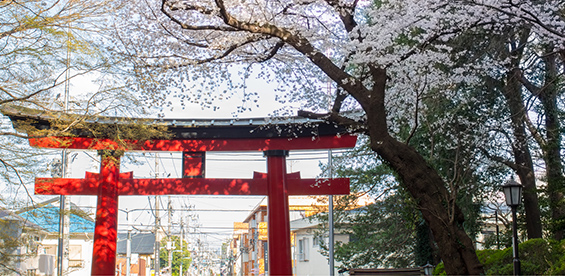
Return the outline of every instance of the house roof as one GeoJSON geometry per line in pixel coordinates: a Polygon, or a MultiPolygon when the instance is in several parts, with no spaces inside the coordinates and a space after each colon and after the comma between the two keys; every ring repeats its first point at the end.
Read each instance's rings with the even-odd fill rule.
{"type": "MultiPolygon", "coordinates": [[[[290,221],[290,225],[291,231],[296,231],[301,229],[305,229],[318,227],[319,224],[324,223],[329,223],[326,221],[322,221],[317,217],[304,217],[306,218],[302,218],[290,221]]],[[[367,205],[363,206],[353,209],[344,211],[349,214],[358,215],[367,212],[367,208],[369,208],[369,204],[370,205],[374,203],[370,203],[367,205]]],[[[342,222],[345,222],[350,223],[347,219],[342,222]]]]}
{"type": "MultiPolygon", "coordinates": [[[[13,228],[16,227],[21,227],[34,229],[39,230],[43,229],[42,228],[28,220],[18,215],[13,212],[6,209],[2,207],[0,207],[0,221],[6,222],[10,224],[8,225],[0,224],[0,231],[12,231],[17,230],[13,228]]],[[[20,228],[18,231],[21,230],[20,228]]]]}
{"type": "MultiPolygon", "coordinates": [[[[136,254],[150,255],[154,253],[155,237],[154,233],[132,233],[131,236],[131,253],[136,254]]],[[[127,246],[127,233],[118,233],[117,250],[117,254],[126,254],[127,246]]]]}
{"type": "MultiPolygon", "coordinates": [[[[59,218],[60,210],[58,206],[52,204],[59,201],[59,197],[56,197],[33,206],[24,208],[15,213],[27,221],[39,226],[40,227],[49,232],[59,232],[59,218]]],[[[89,217],[87,213],[83,211],[75,205],[71,203],[70,222],[70,233],[94,233],[95,222],[89,217]]]]}

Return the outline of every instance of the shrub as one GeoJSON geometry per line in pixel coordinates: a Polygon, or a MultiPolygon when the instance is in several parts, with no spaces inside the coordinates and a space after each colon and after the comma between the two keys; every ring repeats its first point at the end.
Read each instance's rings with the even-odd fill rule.
{"type": "MultiPolygon", "coordinates": [[[[519,245],[519,257],[521,264],[521,275],[565,275],[565,241],[558,242],[553,240],[536,239],[532,239],[520,244],[519,245]]],[[[489,249],[477,251],[477,255],[484,268],[486,275],[513,275],[513,256],[512,247],[500,250],[489,249]]],[[[443,264],[439,264],[434,271],[434,275],[445,275],[443,264]]]]}

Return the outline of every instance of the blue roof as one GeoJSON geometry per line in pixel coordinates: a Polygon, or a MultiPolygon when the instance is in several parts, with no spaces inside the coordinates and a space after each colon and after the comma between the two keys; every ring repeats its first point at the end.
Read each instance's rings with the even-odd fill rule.
{"type": "MultiPolygon", "coordinates": [[[[49,232],[59,232],[59,208],[51,205],[47,205],[42,207],[25,211],[19,214],[23,218],[39,226],[49,232]]],[[[71,211],[70,218],[70,233],[93,233],[95,226],[95,222],[87,218],[82,217],[72,212],[71,211]]]]}

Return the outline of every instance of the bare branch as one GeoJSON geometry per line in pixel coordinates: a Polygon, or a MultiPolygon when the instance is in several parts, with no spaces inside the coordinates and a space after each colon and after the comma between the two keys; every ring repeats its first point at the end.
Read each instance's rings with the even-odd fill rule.
{"type": "MultiPolygon", "coordinates": [[[[162,13],[168,17],[171,21],[175,23],[183,29],[190,30],[208,30],[229,31],[238,31],[238,29],[227,26],[205,25],[200,26],[190,25],[182,22],[167,11],[166,6],[170,6],[171,5],[167,5],[167,0],[162,0],[161,11],[162,13]]],[[[194,9],[191,10],[195,10],[199,11],[200,10],[194,9]]],[[[187,9],[190,10],[192,9],[187,9]]]]}
{"type": "Polygon", "coordinates": [[[495,156],[490,154],[490,152],[486,149],[482,147],[479,147],[479,148],[484,155],[489,159],[498,163],[503,164],[515,171],[517,170],[518,166],[514,163],[510,161],[499,156],[495,156]]]}
{"type": "MultiPolygon", "coordinates": [[[[418,117],[420,104],[421,96],[422,95],[424,91],[421,92],[417,91],[416,92],[416,100],[414,114],[414,125],[411,130],[410,133],[405,142],[408,145],[411,139],[415,134],[419,126],[419,122],[418,117]]],[[[425,83],[422,87],[422,91],[423,90],[426,88],[426,84],[425,83]]]]}
{"type": "Polygon", "coordinates": [[[545,139],[539,132],[532,121],[531,121],[530,117],[527,112],[525,112],[524,119],[528,129],[532,136],[540,146],[544,147],[547,144],[545,139]]]}
{"type": "MultiPolygon", "coordinates": [[[[147,68],[164,67],[174,67],[179,68],[192,66],[211,62],[221,60],[228,56],[233,52],[242,47],[249,44],[263,40],[267,37],[264,36],[256,35],[247,38],[247,40],[228,46],[224,51],[214,56],[208,58],[200,59],[193,59],[182,57],[181,58],[189,60],[187,62],[171,65],[164,64],[158,65],[147,64],[141,67],[147,68]]],[[[269,54],[275,55],[276,53],[282,46],[276,46],[283,42],[279,42],[266,57],[260,60],[260,62],[269,59],[269,54]]],[[[179,57],[178,55],[174,57],[179,57]]]]}
{"type": "Polygon", "coordinates": [[[274,57],[277,53],[285,44],[283,41],[278,41],[270,50],[264,57],[260,58],[259,62],[264,62],[274,57]]]}

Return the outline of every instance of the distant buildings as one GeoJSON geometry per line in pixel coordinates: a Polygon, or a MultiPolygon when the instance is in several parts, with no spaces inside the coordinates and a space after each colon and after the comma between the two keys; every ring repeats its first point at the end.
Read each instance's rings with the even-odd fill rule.
{"type": "MultiPolygon", "coordinates": [[[[329,275],[330,269],[328,261],[328,257],[321,254],[321,245],[325,243],[326,247],[328,243],[328,237],[327,233],[321,236],[316,234],[317,229],[319,228],[321,223],[328,223],[326,222],[321,222],[315,219],[307,218],[303,218],[291,221],[291,234],[294,241],[292,249],[293,261],[293,271],[294,275],[307,275],[311,276],[316,275],[329,275]]],[[[334,241],[340,241],[345,243],[349,242],[349,235],[336,233],[334,235],[334,241]]],[[[338,269],[334,268],[334,275],[339,275],[338,269]]],[[[340,262],[336,262],[334,266],[339,266],[340,262]]]]}
{"type": "MultiPolygon", "coordinates": [[[[154,259],[155,233],[135,233],[130,236],[131,241],[130,246],[130,276],[151,276],[151,265],[154,259]]],[[[118,276],[126,275],[127,269],[127,233],[118,233],[117,250],[117,259],[116,261],[118,276]]]]}
{"type": "Polygon", "coordinates": [[[29,273],[36,271],[39,260],[38,252],[39,243],[49,234],[37,225],[6,209],[0,208],[0,262],[3,264],[0,268],[0,274],[15,274],[16,272],[29,273]]]}
{"type": "MultiPolygon", "coordinates": [[[[318,197],[302,196],[290,196],[289,200],[291,233],[291,250],[293,261],[293,275],[328,275],[330,270],[326,255],[322,255],[320,246],[322,242],[320,236],[324,239],[325,244],[327,244],[327,234],[323,235],[316,235],[316,230],[321,222],[310,217],[316,213],[327,212],[327,202],[318,197]]],[[[229,261],[228,268],[225,275],[268,275],[267,212],[267,198],[260,202],[243,222],[234,224],[234,234],[226,257],[229,261]]],[[[335,241],[349,242],[349,236],[335,233],[335,241]]],[[[370,203],[369,198],[362,198],[358,204],[365,205],[370,203]]],[[[338,275],[336,268],[334,275],[338,275]]],[[[339,262],[334,264],[338,266],[339,262]]]]}
{"type": "MultiPolygon", "coordinates": [[[[2,263],[10,267],[6,271],[0,270],[0,275],[16,275],[43,276],[56,275],[58,242],[59,242],[59,196],[38,204],[32,207],[24,208],[16,212],[0,209],[0,249],[13,256],[8,264],[4,259],[2,263]]],[[[65,252],[66,256],[63,260],[64,276],[77,276],[90,275],[93,246],[94,227],[95,223],[90,214],[71,204],[68,226],[65,231],[69,233],[65,252]]],[[[132,233],[131,237],[130,276],[151,276],[150,266],[154,258],[155,235],[151,233],[132,233]]],[[[117,250],[117,269],[118,275],[126,275],[127,239],[127,233],[118,233],[117,250]]]]}

